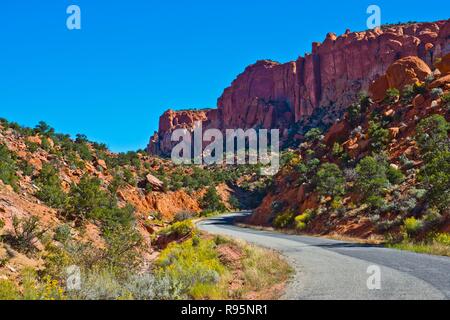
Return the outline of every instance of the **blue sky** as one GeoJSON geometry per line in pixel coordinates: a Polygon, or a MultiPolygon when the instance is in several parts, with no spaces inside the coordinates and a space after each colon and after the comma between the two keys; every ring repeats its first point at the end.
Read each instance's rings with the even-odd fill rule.
{"type": "Polygon", "coordinates": [[[428,6],[424,1],[363,1],[247,0],[202,0],[178,1],[130,0],[125,1],[87,0],[3,0],[0,5],[0,116],[32,127],[40,120],[46,121],[58,131],[72,134],[83,133],[93,140],[106,143],[114,151],[134,150],[145,147],[151,134],[157,129],[159,116],[165,109],[214,107],[222,91],[245,67],[259,59],[268,58],[282,62],[290,61],[310,50],[312,41],[323,41],[327,32],[343,33],[347,27],[354,31],[366,29],[366,9],[370,3],[381,6],[383,23],[403,21],[429,21],[449,18],[450,1],[428,6]],[[69,31],[66,27],[66,8],[73,3],[80,6],[82,14],[82,30],[69,31]]]}

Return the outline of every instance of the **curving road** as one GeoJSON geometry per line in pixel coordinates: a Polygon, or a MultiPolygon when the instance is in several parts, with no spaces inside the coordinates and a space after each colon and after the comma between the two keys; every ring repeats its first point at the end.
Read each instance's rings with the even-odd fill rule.
{"type": "Polygon", "coordinates": [[[236,217],[245,215],[249,213],[236,213],[201,221],[197,224],[198,228],[209,233],[224,235],[243,240],[278,251],[285,256],[293,268],[295,273],[287,288],[283,299],[295,300],[314,299],[347,299],[356,300],[365,299],[450,299],[450,258],[420,254],[375,246],[313,237],[290,235],[269,231],[262,231],[234,226],[233,222],[236,217]],[[374,266],[380,271],[380,289],[368,289],[367,281],[371,274],[367,271],[374,266]]]}

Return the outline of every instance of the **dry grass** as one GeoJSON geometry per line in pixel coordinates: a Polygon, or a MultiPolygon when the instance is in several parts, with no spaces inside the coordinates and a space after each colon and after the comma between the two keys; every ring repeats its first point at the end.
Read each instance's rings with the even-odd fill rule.
{"type": "Polygon", "coordinates": [[[404,242],[397,244],[393,244],[387,246],[392,248],[420,253],[435,255],[446,256],[450,256],[450,246],[441,243],[434,241],[430,243],[422,243],[404,242]]]}

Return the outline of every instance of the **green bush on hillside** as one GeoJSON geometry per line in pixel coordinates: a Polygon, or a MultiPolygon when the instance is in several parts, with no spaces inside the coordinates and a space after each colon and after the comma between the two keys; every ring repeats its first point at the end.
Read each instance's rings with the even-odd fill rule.
{"type": "Polygon", "coordinates": [[[18,168],[14,154],[4,145],[0,143],[0,180],[4,181],[2,182],[11,186],[16,190],[19,188],[17,184],[19,179],[16,173],[18,168]]]}
{"type": "Polygon", "coordinates": [[[62,208],[66,205],[67,198],[66,194],[63,192],[60,179],[58,175],[58,172],[52,164],[48,163],[44,163],[38,177],[34,180],[39,188],[35,195],[50,206],[56,208],[62,208]]]}
{"type": "Polygon", "coordinates": [[[337,196],[345,194],[345,179],[343,174],[339,167],[335,164],[329,163],[323,163],[320,167],[317,173],[316,180],[316,189],[321,195],[334,197],[337,196]]]}

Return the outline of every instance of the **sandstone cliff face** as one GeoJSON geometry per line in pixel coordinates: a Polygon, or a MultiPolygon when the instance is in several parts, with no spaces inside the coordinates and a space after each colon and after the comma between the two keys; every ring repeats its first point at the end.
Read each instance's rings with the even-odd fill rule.
{"type": "MultiPolygon", "coordinates": [[[[439,21],[432,23],[421,23],[397,26],[360,32],[347,32],[339,37],[332,33],[328,34],[323,43],[313,43],[311,53],[299,58],[295,61],[282,64],[267,60],[259,61],[245,69],[224,92],[218,100],[216,111],[166,112],[161,118],[159,132],[150,141],[149,152],[156,154],[169,154],[171,149],[170,136],[172,130],[179,127],[190,127],[193,119],[204,119],[208,126],[214,124],[218,129],[235,128],[248,128],[255,127],[288,129],[293,123],[308,119],[318,107],[341,110],[353,102],[360,91],[367,91],[371,83],[385,73],[390,65],[398,59],[409,56],[418,56],[430,66],[439,58],[450,52],[450,21],[439,21]]],[[[282,137],[287,135],[287,130],[282,130],[282,137]]]]}

